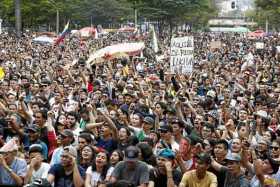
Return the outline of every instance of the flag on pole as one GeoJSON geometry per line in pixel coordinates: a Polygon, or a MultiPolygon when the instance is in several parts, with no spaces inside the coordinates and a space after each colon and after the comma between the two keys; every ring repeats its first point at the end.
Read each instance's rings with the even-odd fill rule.
{"type": "Polygon", "coordinates": [[[69,20],[68,22],[65,26],[63,31],[55,42],[56,43],[53,45],[57,45],[61,43],[64,39],[67,34],[70,33],[69,26],[69,20]]]}
{"type": "Polygon", "coordinates": [[[157,53],[159,51],[158,42],[154,27],[153,25],[150,25],[152,37],[152,48],[155,53],[157,53]]]}

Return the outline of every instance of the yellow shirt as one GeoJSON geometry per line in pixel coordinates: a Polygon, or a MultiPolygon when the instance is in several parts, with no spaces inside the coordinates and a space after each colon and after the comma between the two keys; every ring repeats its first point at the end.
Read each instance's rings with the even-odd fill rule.
{"type": "Polygon", "coordinates": [[[190,171],[189,171],[184,174],[180,184],[180,187],[182,186],[183,187],[217,187],[217,177],[213,173],[206,171],[206,173],[205,177],[201,180],[197,178],[196,174],[196,170],[192,170],[190,171]]]}

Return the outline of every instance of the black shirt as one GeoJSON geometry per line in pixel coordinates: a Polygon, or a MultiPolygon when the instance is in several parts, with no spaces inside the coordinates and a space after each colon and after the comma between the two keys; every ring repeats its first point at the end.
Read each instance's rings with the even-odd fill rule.
{"type": "MultiPolygon", "coordinates": [[[[158,169],[156,167],[155,169],[151,169],[150,172],[150,181],[154,181],[154,187],[167,187],[167,175],[165,174],[160,173],[158,169]]],[[[173,178],[175,185],[179,186],[179,184],[182,178],[182,174],[181,172],[177,170],[173,170],[172,175],[173,173],[173,178]]]]}

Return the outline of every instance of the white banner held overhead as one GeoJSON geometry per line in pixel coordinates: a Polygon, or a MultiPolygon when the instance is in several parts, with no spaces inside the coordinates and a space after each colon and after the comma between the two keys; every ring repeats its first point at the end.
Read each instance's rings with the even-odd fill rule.
{"type": "Polygon", "coordinates": [[[262,42],[256,42],[255,47],[256,45],[256,49],[264,49],[264,43],[262,42]]]}
{"type": "Polygon", "coordinates": [[[194,58],[193,56],[194,44],[194,40],[193,36],[185,36],[187,37],[183,37],[173,38],[171,39],[170,64],[170,68],[172,73],[179,74],[189,74],[192,72],[193,68],[193,62],[194,58]]]}

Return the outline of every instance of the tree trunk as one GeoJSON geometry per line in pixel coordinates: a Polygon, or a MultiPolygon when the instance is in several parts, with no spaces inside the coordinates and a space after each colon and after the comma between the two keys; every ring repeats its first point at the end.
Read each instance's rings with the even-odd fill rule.
{"type": "Polygon", "coordinates": [[[16,33],[17,37],[21,37],[21,31],[22,27],[21,18],[21,0],[16,0],[14,1],[15,5],[15,25],[16,33]]]}

